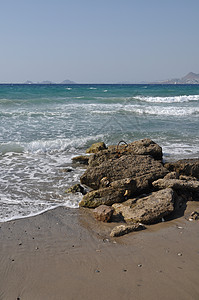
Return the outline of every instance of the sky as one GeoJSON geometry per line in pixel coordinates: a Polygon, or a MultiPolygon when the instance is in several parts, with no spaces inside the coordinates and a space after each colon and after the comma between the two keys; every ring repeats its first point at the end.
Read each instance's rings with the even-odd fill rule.
{"type": "Polygon", "coordinates": [[[89,0],[0,0],[0,83],[20,83],[30,80],[34,82],[49,80],[57,83],[67,79],[80,83],[111,83],[126,82],[135,83],[145,81],[163,80],[182,77],[191,71],[199,74],[199,0],[193,0],[89,0]]]}

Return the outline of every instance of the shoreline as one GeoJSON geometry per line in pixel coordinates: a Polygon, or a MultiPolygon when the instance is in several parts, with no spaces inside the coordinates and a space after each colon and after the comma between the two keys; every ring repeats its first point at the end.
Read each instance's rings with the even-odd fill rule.
{"type": "Polygon", "coordinates": [[[36,216],[0,223],[0,241],[1,245],[0,256],[1,271],[0,280],[0,299],[39,299],[54,299],[117,299],[146,299],[150,300],[155,299],[169,300],[174,298],[183,300],[199,298],[198,278],[199,274],[199,230],[199,221],[190,222],[186,219],[190,212],[199,206],[197,202],[189,202],[184,216],[165,222],[149,226],[147,230],[133,233],[117,238],[110,238],[110,229],[116,225],[112,223],[107,224],[96,221],[89,210],[80,208],[71,208],[59,207],[36,216]]]}

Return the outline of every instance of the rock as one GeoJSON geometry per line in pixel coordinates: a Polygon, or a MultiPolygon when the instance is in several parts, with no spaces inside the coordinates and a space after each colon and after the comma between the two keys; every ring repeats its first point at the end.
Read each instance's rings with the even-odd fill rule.
{"type": "Polygon", "coordinates": [[[87,193],[86,187],[85,189],[81,184],[75,184],[75,185],[69,188],[64,192],[67,193],[76,193],[78,192],[83,194],[84,195],[88,194],[87,193]]]}
{"type": "Polygon", "coordinates": [[[112,207],[104,205],[100,205],[100,206],[94,209],[93,213],[95,217],[98,221],[107,222],[109,222],[110,221],[113,214],[114,209],[112,207]]]}
{"type": "Polygon", "coordinates": [[[176,162],[170,163],[166,163],[165,166],[168,170],[172,171],[176,171],[177,172],[181,175],[184,175],[196,177],[198,180],[199,178],[199,159],[183,159],[185,160],[180,160],[176,162]]]}
{"type": "Polygon", "coordinates": [[[86,194],[80,202],[79,205],[81,207],[86,207],[93,208],[97,207],[101,205],[107,205],[109,206],[113,204],[114,203],[121,202],[125,200],[125,198],[124,193],[125,195],[125,190],[123,189],[116,189],[112,187],[106,187],[108,188],[103,188],[89,192],[86,194]]]}
{"type": "Polygon", "coordinates": [[[165,179],[179,179],[179,174],[176,172],[171,172],[167,174],[164,178],[165,179]]]}
{"type": "Polygon", "coordinates": [[[74,157],[72,159],[73,164],[74,163],[80,163],[78,164],[88,165],[89,157],[91,156],[85,155],[82,155],[74,157]]]}
{"type": "Polygon", "coordinates": [[[136,180],[136,189],[137,193],[143,192],[144,190],[148,190],[152,187],[151,183],[159,178],[163,178],[168,172],[159,161],[154,160],[151,156],[139,155],[125,155],[118,158],[108,160],[95,167],[88,167],[86,171],[81,177],[81,183],[86,185],[94,189],[99,189],[101,185],[101,181],[105,176],[109,184],[115,181],[127,178],[130,178],[136,180]]]}
{"type": "Polygon", "coordinates": [[[153,158],[157,160],[161,160],[162,158],[162,148],[151,140],[149,139],[145,139],[137,141],[131,143],[127,145],[113,146],[109,146],[107,150],[104,150],[97,153],[90,157],[89,162],[89,166],[93,167],[99,165],[104,162],[109,160],[112,159],[118,158],[124,155],[149,155],[153,157],[153,158]]]}
{"type": "MultiPolygon", "coordinates": [[[[90,208],[96,207],[103,204],[108,206],[113,204],[114,203],[118,203],[122,202],[128,198],[131,195],[136,192],[137,187],[136,185],[136,181],[132,179],[128,178],[123,179],[112,182],[108,187],[102,187],[97,190],[93,191],[90,192],[85,195],[79,205],[85,207],[92,207],[90,208]]],[[[104,179],[104,178],[106,177],[101,178],[104,179]]]]}
{"type": "Polygon", "coordinates": [[[155,192],[154,192],[147,196],[138,198],[130,199],[125,202],[121,204],[113,204],[112,206],[118,214],[122,214],[122,215],[127,223],[131,223],[140,222],[144,224],[151,224],[162,219],[164,217],[168,215],[173,212],[174,208],[174,193],[172,189],[169,188],[155,192]]]}
{"type": "Polygon", "coordinates": [[[107,148],[104,142],[97,142],[99,143],[95,143],[91,145],[91,147],[86,150],[86,153],[97,153],[98,151],[107,149],[107,148]]]}
{"type": "Polygon", "coordinates": [[[114,227],[110,234],[111,237],[118,237],[129,233],[135,231],[139,231],[147,228],[141,224],[135,223],[136,224],[128,225],[121,225],[114,227]]]}
{"type": "Polygon", "coordinates": [[[177,179],[168,179],[168,180],[164,178],[165,179],[159,179],[155,181],[152,183],[154,187],[160,189],[171,188],[175,190],[187,190],[195,192],[199,191],[199,181],[191,180],[193,181],[188,181],[177,179]]]}
{"type": "Polygon", "coordinates": [[[199,220],[199,212],[195,211],[194,211],[190,214],[189,219],[190,221],[195,220],[199,220]]]}

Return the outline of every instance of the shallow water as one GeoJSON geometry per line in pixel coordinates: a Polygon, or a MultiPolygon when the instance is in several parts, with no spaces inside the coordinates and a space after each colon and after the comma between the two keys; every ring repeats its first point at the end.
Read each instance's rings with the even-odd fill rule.
{"type": "Polygon", "coordinates": [[[71,158],[78,154],[83,154],[86,148],[96,141],[103,141],[108,144],[117,144],[120,140],[124,140],[128,143],[141,138],[150,138],[163,147],[164,159],[168,160],[182,158],[199,157],[199,85],[67,85],[0,85],[0,212],[0,221],[33,215],[60,205],[64,205],[77,208],[81,195],[72,196],[65,193],[66,188],[77,182],[84,170],[71,165],[71,158]],[[73,168],[71,172],[64,172],[67,167],[73,168]]]}

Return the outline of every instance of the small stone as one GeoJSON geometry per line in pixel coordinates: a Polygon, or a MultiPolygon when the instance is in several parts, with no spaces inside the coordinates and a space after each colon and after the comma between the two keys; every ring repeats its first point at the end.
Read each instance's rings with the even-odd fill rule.
{"type": "Polygon", "coordinates": [[[138,264],[138,267],[142,267],[142,264],[138,264]]]}
{"type": "Polygon", "coordinates": [[[182,253],[178,253],[178,256],[182,256],[182,253]]]}
{"type": "Polygon", "coordinates": [[[199,218],[199,212],[195,211],[194,211],[190,214],[189,219],[189,221],[198,220],[199,218]]]}
{"type": "Polygon", "coordinates": [[[109,222],[113,214],[114,210],[112,207],[105,205],[100,205],[100,206],[94,209],[93,213],[95,218],[99,221],[105,222],[109,222]]]}
{"type": "Polygon", "coordinates": [[[99,270],[95,270],[95,273],[100,273],[100,271],[99,270]]]}
{"type": "Polygon", "coordinates": [[[110,234],[111,237],[118,237],[129,233],[134,231],[138,231],[146,229],[146,227],[141,224],[137,223],[133,223],[135,224],[127,225],[120,225],[113,228],[110,234]]]}

